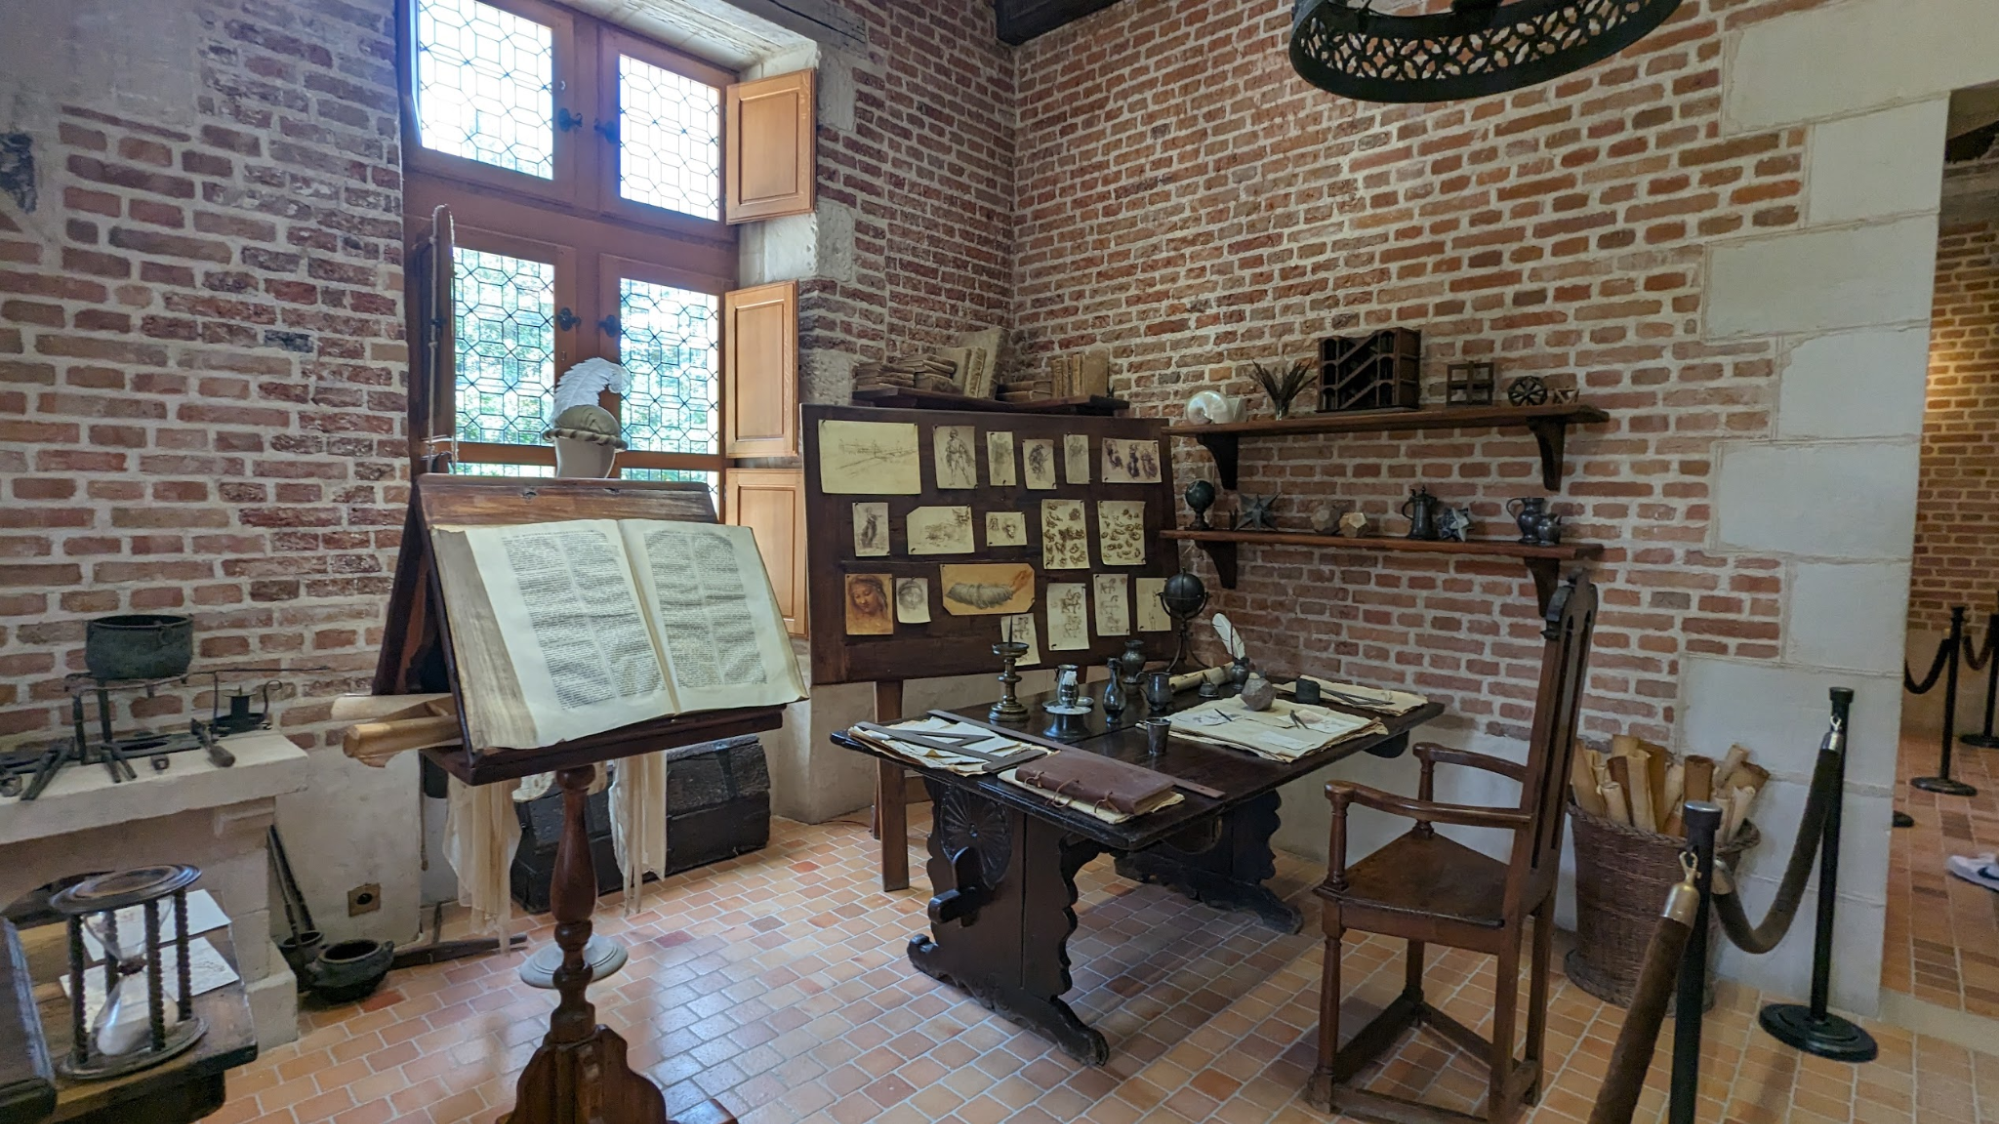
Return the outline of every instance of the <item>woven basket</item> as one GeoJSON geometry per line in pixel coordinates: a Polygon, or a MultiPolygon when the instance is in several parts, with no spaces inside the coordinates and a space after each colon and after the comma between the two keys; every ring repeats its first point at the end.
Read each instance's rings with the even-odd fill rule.
{"type": "MultiPolygon", "coordinates": [[[[1618,1006],[1628,1006],[1640,975],[1643,959],[1671,887],[1683,878],[1679,858],[1685,840],[1588,814],[1572,803],[1567,808],[1574,828],[1577,907],[1577,944],[1563,962],[1567,977],[1591,995],[1618,1006]]],[[[1717,848],[1717,857],[1739,872],[1741,856],[1759,840],[1759,831],[1746,819],[1732,841],[1717,848]]],[[[1718,918],[1710,913],[1708,1007],[1714,1002],[1713,968],[1722,940],[1718,918]]]]}

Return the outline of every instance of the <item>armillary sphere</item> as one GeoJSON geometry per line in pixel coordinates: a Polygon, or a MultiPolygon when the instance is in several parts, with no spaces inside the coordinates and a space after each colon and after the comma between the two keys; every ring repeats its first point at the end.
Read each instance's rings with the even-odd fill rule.
{"type": "Polygon", "coordinates": [[[1548,81],[1607,58],[1651,32],[1677,10],[1682,0],[1449,0],[1448,10],[1425,11],[1443,0],[1295,0],[1290,56],[1295,69],[1314,86],[1357,100],[1403,103],[1437,102],[1501,93],[1548,81]],[[1418,14],[1398,14],[1381,8],[1413,10],[1418,14]]]}

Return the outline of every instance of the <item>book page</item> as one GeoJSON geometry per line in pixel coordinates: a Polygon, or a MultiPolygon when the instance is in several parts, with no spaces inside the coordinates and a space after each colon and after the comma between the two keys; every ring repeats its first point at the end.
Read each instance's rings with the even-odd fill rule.
{"type": "Polygon", "coordinates": [[[683,712],[787,704],[807,694],[751,528],[670,521],[625,520],[618,525],[634,563],[667,670],[683,712]]]}
{"type": "Polygon", "coordinates": [[[665,677],[615,521],[566,521],[504,526],[459,528],[474,560],[536,737],[531,746],[541,747],[676,713],[679,709],[665,677]]]}

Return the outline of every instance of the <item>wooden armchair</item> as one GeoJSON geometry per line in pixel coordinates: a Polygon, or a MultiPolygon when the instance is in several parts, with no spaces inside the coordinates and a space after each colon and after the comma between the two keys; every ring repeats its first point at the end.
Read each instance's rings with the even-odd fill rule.
{"type": "Polygon", "coordinates": [[[1418,796],[1414,800],[1339,780],[1326,786],[1332,812],[1329,873],[1320,888],[1325,946],[1318,1063],[1308,1097],[1338,1112],[1394,1121],[1510,1121],[1540,1093],[1552,927],[1568,778],[1597,602],[1594,585],[1580,571],[1558,588],[1547,609],[1543,661],[1526,764],[1424,743],[1413,748],[1422,765],[1418,796]],[[1453,1044],[1486,1057],[1491,1065],[1483,1118],[1351,1087],[1348,1080],[1396,1044],[1404,1028],[1426,1024],[1453,1044]],[[1339,1048],[1342,938],[1349,928],[1407,940],[1406,983],[1401,994],[1343,1047],[1339,1048]],[[1432,942],[1496,956],[1494,1030],[1490,1041],[1425,1001],[1422,989],[1425,945],[1432,942]],[[1438,763],[1467,766],[1507,777],[1522,786],[1518,807],[1499,809],[1434,801],[1434,772],[1438,763]],[[1410,832],[1349,867],[1347,860],[1347,812],[1356,803],[1416,821],[1410,832]],[[1435,833],[1434,823],[1510,830],[1514,840],[1505,863],[1435,833]],[[1525,1057],[1514,1059],[1519,961],[1528,917],[1534,919],[1525,1057]]]}

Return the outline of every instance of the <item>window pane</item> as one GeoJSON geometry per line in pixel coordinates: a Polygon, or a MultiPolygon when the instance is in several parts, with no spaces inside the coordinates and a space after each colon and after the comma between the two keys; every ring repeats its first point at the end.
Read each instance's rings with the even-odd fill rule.
{"type": "Polygon", "coordinates": [[[620,55],[619,94],[622,117],[620,132],[620,193],[624,198],[711,220],[720,218],[720,90],[633,57],[620,55]]]}
{"type": "Polygon", "coordinates": [[[553,179],[553,29],[476,0],[417,0],[416,100],[420,144],[430,149],[546,179],[553,179]]]}
{"type": "Polygon", "coordinates": [[[666,469],[624,469],[617,474],[620,479],[638,481],[678,481],[702,483],[706,485],[716,512],[720,513],[720,473],[696,470],[666,469]]]}
{"type": "Polygon", "coordinates": [[[720,298],[714,295],[622,278],[620,291],[621,355],[629,387],[622,404],[623,433],[632,448],[646,451],[711,454],[719,452],[719,344],[720,298]]]}
{"type": "Polygon", "coordinates": [[[539,444],[546,429],[555,374],[554,267],[550,264],[459,247],[456,253],[456,436],[462,441],[539,444]]]}

